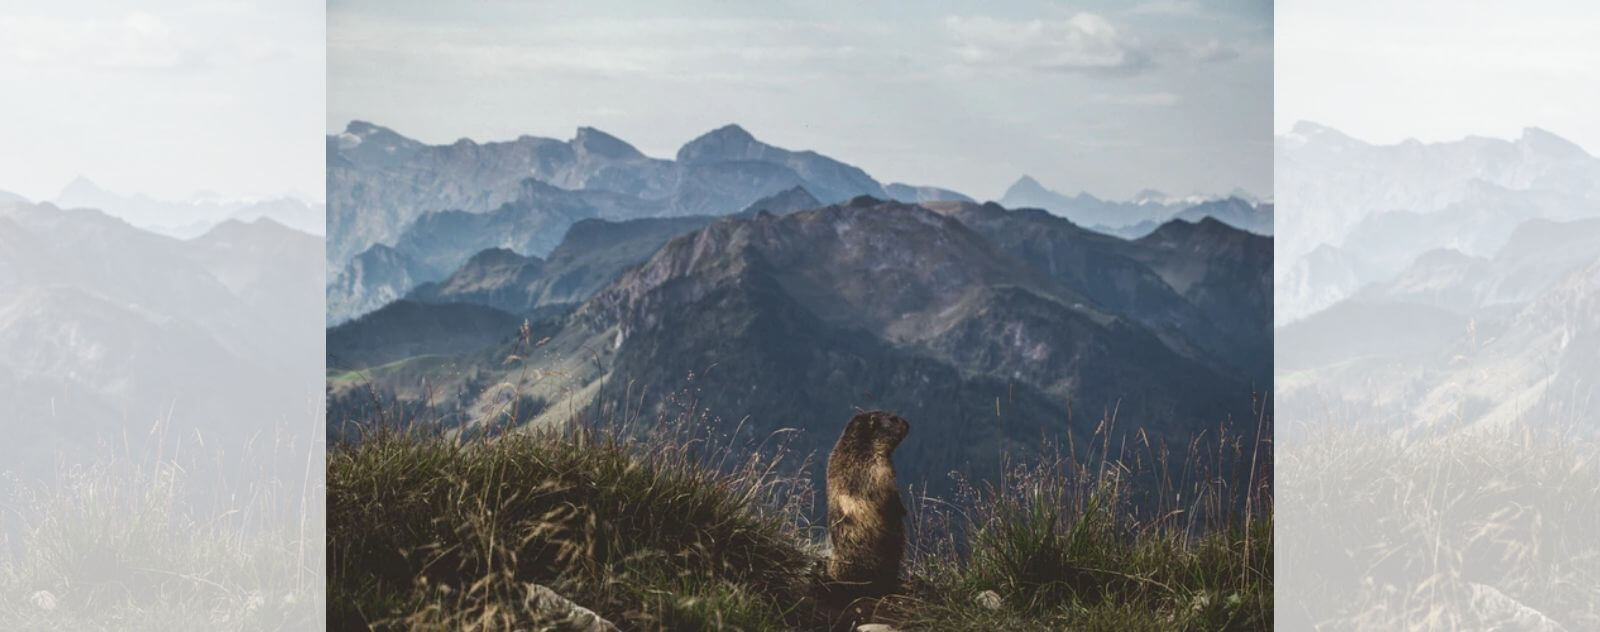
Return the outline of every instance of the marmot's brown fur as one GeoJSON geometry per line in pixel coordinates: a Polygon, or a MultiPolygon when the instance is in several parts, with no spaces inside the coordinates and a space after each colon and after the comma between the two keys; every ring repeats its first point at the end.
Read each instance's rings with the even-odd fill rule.
{"type": "Polygon", "coordinates": [[[909,424],[897,415],[882,411],[858,413],[850,420],[829,456],[826,479],[828,530],[833,552],[827,564],[827,576],[840,591],[861,596],[881,595],[896,591],[904,544],[904,509],[899,495],[891,454],[909,431],[909,424]]]}

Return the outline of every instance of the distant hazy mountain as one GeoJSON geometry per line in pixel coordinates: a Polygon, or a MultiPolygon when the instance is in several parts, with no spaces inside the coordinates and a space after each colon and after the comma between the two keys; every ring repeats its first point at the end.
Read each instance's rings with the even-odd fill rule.
{"type": "Polygon", "coordinates": [[[68,184],[56,197],[54,204],[63,208],[87,208],[100,210],[149,231],[185,239],[200,235],[220,223],[232,219],[249,222],[264,217],[302,232],[319,235],[324,231],[323,206],[286,196],[261,200],[225,198],[211,194],[202,194],[185,201],[161,200],[142,195],[123,195],[105,190],[86,178],[78,177],[68,184]]]}
{"type": "Polygon", "coordinates": [[[507,249],[494,248],[480,252],[442,281],[422,285],[412,292],[410,299],[426,302],[462,302],[479,304],[518,314],[526,314],[538,309],[574,305],[588,299],[628,268],[644,262],[673,237],[700,229],[718,218],[704,216],[653,218],[612,222],[590,218],[574,224],[548,258],[525,257],[507,249]]]}
{"type": "MultiPolygon", "coordinates": [[[[407,298],[417,301],[437,303],[461,302],[485,305],[516,314],[547,313],[553,309],[577,305],[614,280],[626,269],[642,263],[673,237],[699,229],[719,219],[711,215],[615,221],[587,219],[574,223],[547,259],[519,255],[515,251],[499,247],[482,250],[441,281],[420,284],[407,298]]],[[[795,187],[757,201],[736,215],[750,217],[763,213],[785,214],[822,205],[803,188],[795,187]]]]}
{"type": "Polygon", "coordinates": [[[1600,336],[1600,323],[1593,316],[1600,288],[1600,219],[1559,222],[1534,218],[1521,223],[1495,254],[1482,258],[1444,247],[1425,252],[1388,280],[1366,285],[1326,309],[1276,330],[1280,401],[1289,410],[1321,409],[1333,403],[1396,425],[1472,425],[1573,420],[1600,376],[1600,366],[1590,362],[1600,336]]]}
{"type": "Polygon", "coordinates": [[[963,222],[1000,248],[1056,282],[1150,329],[1176,350],[1230,366],[1232,371],[1260,385],[1270,379],[1270,326],[1266,319],[1270,306],[1271,239],[1230,228],[1213,219],[1194,224],[1180,220],[1169,221],[1147,237],[1132,242],[1081,228],[1068,220],[1035,209],[1007,210],[995,204],[945,204],[927,204],[930,209],[963,222]]]}
{"type": "Polygon", "coordinates": [[[157,420],[166,420],[174,432],[208,441],[237,439],[284,423],[305,424],[319,385],[301,380],[320,374],[315,359],[322,347],[321,325],[314,316],[322,300],[312,285],[321,281],[320,239],[265,220],[222,223],[196,239],[182,240],[145,231],[97,210],[16,203],[0,206],[0,398],[8,403],[0,411],[5,427],[19,429],[0,449],[0,461],[25,467],[48,465],[54,454],[126,434],[147,433],[157,420]]]}
{"type": "Polygon", "coordinates": [[[705,134],[684,145],[678,152],[676,158],[681,165],[712,165],[723,163],[757,162],[779,165],[792,171],[805,182],[807,191],[826,202],[840,201],[858,195],[884,196],[883,186],[861,169],[827,157],[812,151],[790,151],[762,143],[737,125],[728,125],[705,134]]]}
{"type": "Polygon", "coordinates": [[[392,248],[380,244],[367,249],[335,274],[331,274],[325,291],[326,323],[331,326],[377,309],[403,296],[417,285],[439,277],[442,273],[428,268],[411,257],[392,248]]]}
{"type": "Polygon", "coordinates": [[[1265,328],[1270,241],[1215,222],[1175,223],[1147,242],[1129,242],[1089,231],[1042,212],[957,202],[929,203],[931,208],[862,197],[843,204],[783,214],[760,211],[689,228],[689,220],[580,221],[547,259],[501,250],[482,251],[445,281],[415,293],[445,311],[467,305],[504,314],[565,299],[545,299],[569,274],[552,270],[585,270],[573,289],[612,275],[594,291],[568,291],[583,300],[569,316],[531,317],[531,338],[520,338],[505,317],[500,333],[485,330],[476,349],[458,344],[422,347],[409,320],[437,321],[406,302],[330,330],[329,363],[361,379],[333,383],[331,424],[359,409],[358,385],[371,384],[411,402],[427,397],[444,419],[491,420],[516,400],[558,414],[593,401],[626,397],[645,414],[669,410],[684,389],[727,424],[746,414],[745,431],[761,436],[780,427],[801,428],[800,450],[825,452],[854,406],[888,406],[916,420],[917,428],[904,447],[907,479],[946,485],[945,472],[968,463],[974,472],[992,466],[999,446],[1093,430],[1101,415],[1116,407],[1119,427],[1176,439],[1229,418],[1248,419],[1254,372],[1264,372],[1266,338],[1254,342],[1258,359],[1220,342],[1251,328],[1265,328]],[[1216,292],[1236,292],[1237,300],[1225,301],[1216,292]],[[639,264],[622,265],[648,250],[639,264]]]}
{"type": "Polygon", "coordinates": [[[910,203],[955,201],[956,202],[976,202],[971,198],[958,192],[931,186],[918,186],[899,183],[891,183],[883,188],[890,199],[910,203]]]}
{"type": "MultiPolygon", "coordinates": [[[[344,266],[374,247],[389,248],[411,262],[408,273],[412,284],[440,280],[475,253],[488,248],[505,248],[527,256],[545,257],[574,222],[590,218],[621,220],[640,218],[733,214],[760,200],[798,189],[813,203],[835,201],[861,194],[884,195],[882,186],[858,168],[810,151],[790,151],[761,143],[740,127],[729,124],[686,143],[673,160],[648,158],[623,141],[591,128],[581,128],[570,142],[524,136],[512,142],[480,144],[464,139],[448,146],[429,146],[368,123],[352,122],[343,134],[328,137],[330,202],[328,262],[340,280],[355,278],[344,266]]],[[[339,322],[373,309],[393,297],[360,295],[372,284],[348,284],[329,288],[330,323],[339,322]]],[[[360,264],[370,273],[373,256],[360,264]]],[[[402,294],[412,287],[394,287],[402,294]]]]}
{"type": "Polygon", "coordinates": [[[1148,221],[1161,222],[1171,218],[1178,212],[1204,200],[1196,199],[1171,200],[1161,193],[1147,191],[1143,196],[1131,201],[1120,201],[1103,200],[1085,192],[1070,196],[1048,189],[1030,176],[1024,175],[1007,189],[999,203],[1008,208],[1041,208],[1085,226],[1104,226],[1115,229],[1148,221]]]}
{"type": "MultiPolygon", "coordinates": [[[[707,133],[682,146],[674,160],[651,158],[621,140],[591,128],[581,128],[570,141],[525,136],[509,142],[481,144],[465,139],[443,146],[426,145],[379,126],[356,121],[341,134],[328,137],[330,264],[337,267],[374,244],[394,245],[414,220],[428,212],[459,211],[471,214],[487,213],[524,197],[525,179],[532,179],[558,189],[573,191],[602,191],[635,199],[636,206],[596,210],[586,216],[620,219],[653,216],[732,213],[765,196],[800,184],[825,202],[862,194],[882,195],[882,186],[859,169],[810,151],[794,152],[762,143],[734,124],[707,133]]],[[[547,239],[552,244],[560,237],[559,229],[547,239]]]]}
{"type": "Polygon", "coordinates": [[[819,207],[823,205],[818,199],[810,194],[804,187],[796,186],[767,197],[754,201],[739,214],[749,215],[764,211],[779,214],[786,214],[791,212],[819,207]]]}
{"type": "Polygon", "coordinates": [[[1528,219],[1568,220],[1600,216],[1600,162],[1576,145],[1546,131],[1528,127],[1515,141],[1470,137],[1459,141],[1426,143],[1410,140],[1394,145],[1371,145],[1324,126],[1303,122],[1275,141],[1281,200],[1296,212],[1283,218],[1279,229],[1286,238],[1277,243],[1278,274],[1277,321],[1284,324],[1326,307],[1365,285],[1389,279],[1422,253],[1437,248],[1452,248],[1472,256],[1487,257],[1497,251],[1514,228],[1528,219]],[[1329,265],[1329,247],[1343,254],[1338,265],[1329,265]]]}
{"type": "Polygon", "coordinates": [[[1229,197],[1223,199],[1205,201],[1180,211],[1173,218],[1193,223],[1197,223],[1207,218],[1215,219],[1236,228],[1261,235],[1273,235],[1273,203],[1254,203],[1238,197],[1229,197]]]}

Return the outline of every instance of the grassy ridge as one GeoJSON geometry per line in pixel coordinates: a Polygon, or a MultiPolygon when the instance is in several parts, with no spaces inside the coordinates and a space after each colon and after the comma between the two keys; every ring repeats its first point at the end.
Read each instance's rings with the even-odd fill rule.
{"type": "Polygon", "coordinates": [[[1482,629],[1600,629],[1600,540],[1594,536],[1600,517],[1600,444],[1588,422],[1399,434],[1369,427],[1314,425],[1286,441],[1280,453],[1280,520],[1295,537],[1282,543],[1285,591],[1301,597],[1279,620],[1297,628],[1425,630],[1482,629]]]}
{"type": "MultiPolygon", "coordinates": [[[[546,586],[627,629],[829,629],[831,612],[813,597],[823,529],[805,519],[818,493],[782,443],[759,450],[710,439],[695,418],[659,421],[650,431],[594,423],[467,440],[380,431],[330,449],[328,461],[329,629],[538,629],[537,613],[523,606],[530,582],[546,586]]],[[[1249,519],[1202,524],[1204,497],[1176,494],[1190,509],[1171,508],[1156,518],[1138,520],[1132,506],[1134,471],[1122,460],[1105,458],[1084,467],[1055,457],[1016,464],[997,485],[965,485],[959,497],[947,501],[908,495],[911,540],[906,564],[907,594],[878,603],[879,619],[910,629],[1255,630],[1271,627],[1271,505],[1258,503],[1249,519]],[[986,590],[1001,597],[987,606],[975,598],[986,590]]],[[[1264,483],[1253,490],[1256,499],[1269,497],[1264,483]]],[[[1220,480],[1194,486],[1216,492],[1220,480]]]]}
{"type": "Polygon", "coordinates": [[[67,453],[51,478],[29,479],[11,472],[0,473],[0,630],[267,630],[322,629],[324,589],[320,444],[286,433],[263,438],[235,452],[189,443],[180,455],[161,450],[155,441],[147,450],[115,450],[103,445],[85,454],[67,453]]]}

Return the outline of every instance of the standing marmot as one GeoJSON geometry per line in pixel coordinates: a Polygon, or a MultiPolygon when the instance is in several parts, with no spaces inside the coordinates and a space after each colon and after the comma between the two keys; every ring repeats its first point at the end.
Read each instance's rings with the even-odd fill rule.
{"type": "Polygon", "coordinates": [[[881,595],[898,590],[898,575],[904,547],[904,510],[898,491],[891,453],[909,432],[909,424],[897,415],[882,411],[857,413],[849,422],[829,456],[826,480],[828,531],[833,551],[827,565],[827,577],[845,592],[857,595],[881,595]]]}

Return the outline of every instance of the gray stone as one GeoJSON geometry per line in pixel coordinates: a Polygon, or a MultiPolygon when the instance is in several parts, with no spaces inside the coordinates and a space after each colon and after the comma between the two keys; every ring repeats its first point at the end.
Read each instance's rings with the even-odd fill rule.
{"type": "Polygon", "coordinates": [[[524,605],[532,611],[535,620],[542,626],[552,626],[548,629],[560,632],[620,632],[619,628],[594,612],[577,604],[546,587],[538,584],[528,583],[524,605]]]}

